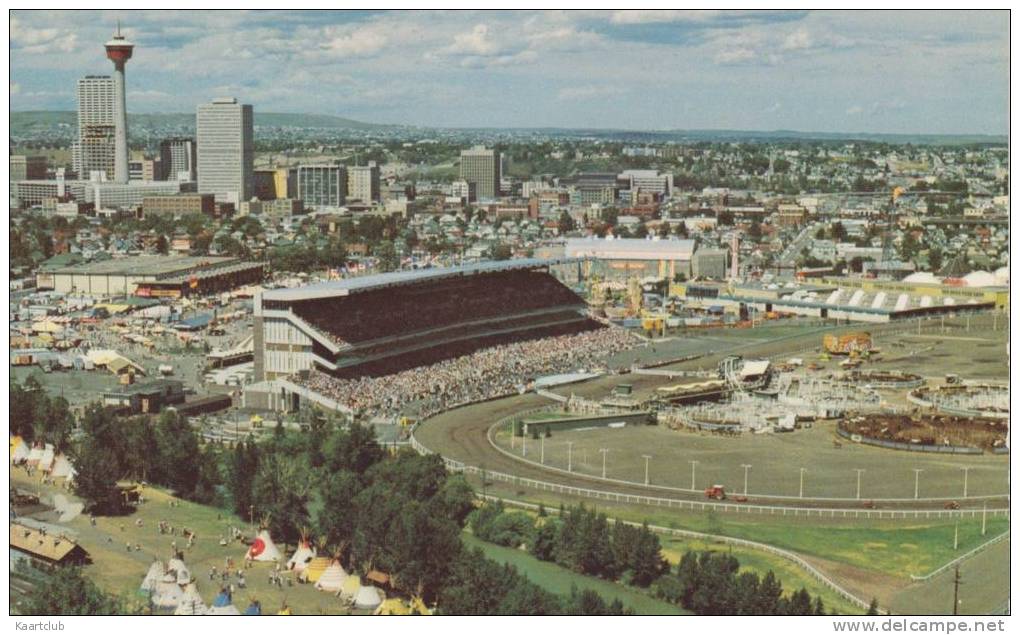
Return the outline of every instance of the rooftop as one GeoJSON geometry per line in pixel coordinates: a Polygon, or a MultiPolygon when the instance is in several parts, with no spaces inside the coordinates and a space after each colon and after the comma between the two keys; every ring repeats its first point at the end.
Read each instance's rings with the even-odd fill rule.
{"type": "Polygon", "coordinates": [[[617,238],[610,239],[582,238],[580,239],[567,239],[564,252],[567,257],[590,257],[614,259],[653,260],[681,260],[690,259],[695,247],[695,240],[660,240],[617,238]]]}
{"type": "Polygon", "coordinates": [[[231,264],[238,262],[238,258],[230,257],[171,255],[166,256],[148,255],[140,255],[123,258],[118,258],[50,269],[51,273],[69,274],[155,276],[178,273],[203,267],[231,264]]]}
{"type": "Polygon", "coordinates": [[[555,265],[576,262],[575,258],[541,259],[532,258],[478,263],[454,267],[392,272],[319,283],[302,287],[270,290],[263,292],[263,299],[273,301],[296,301],[347,295],[382,288],[469,275],[477,275],[496,272],[525,269],[533,269],[555,265]]]}

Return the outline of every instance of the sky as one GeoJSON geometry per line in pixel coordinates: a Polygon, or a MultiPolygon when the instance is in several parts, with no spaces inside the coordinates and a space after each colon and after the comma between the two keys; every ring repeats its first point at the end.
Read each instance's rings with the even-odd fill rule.
{"type": "Polygon", "coordinates": [[[128,112],[194,112],[196,105],[220,96],[233,96],[259,111],[331,114],[369,122],[444,127],[555,127],[647,130],[690,129],[791,130],[829,132],[1008,134],[1009,12],[928,11],[592,11],[430,12],[300,11],[151,11],[13,11],[10,20],[10,101],[12,110],[75,110],[75,80],[83,75],[112,73],[102,47],[121,19],[124,35],[137,45],[127,68],[128,112]]]}

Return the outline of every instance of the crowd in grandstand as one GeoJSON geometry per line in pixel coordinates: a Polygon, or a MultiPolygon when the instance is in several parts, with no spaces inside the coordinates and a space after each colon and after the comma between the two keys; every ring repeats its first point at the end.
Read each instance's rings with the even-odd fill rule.
{"type": "Polygon", "coordinates": [[[423,418],[464,403],[479,401],[524,391],[535,378],[584,370],[606,369],[608,357],[639,344],[638,340],[621,328],[600,328],[575,334],[516,342],[484,348],[466,355],[380,377],[365,377],[340,379],[317,371],[301,382],[308,388],[332,399],[365,417],[396,418],[409,409],[423,418]]]}
{"type": "Polygon", "coordinates": [[[584,305],[583,300],[548,273],[535,271],[510,271],[402,287],[374,290],[351,295],[295,302],[291,307],[297,315],[328,335],[339,344],[361,342],[472,321],[505,318],[529,311],[558,307],[584,305]]]}

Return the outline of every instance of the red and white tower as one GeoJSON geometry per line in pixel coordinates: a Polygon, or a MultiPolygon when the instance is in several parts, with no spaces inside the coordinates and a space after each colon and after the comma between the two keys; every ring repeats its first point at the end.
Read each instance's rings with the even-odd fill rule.
{"type": "Polygon", "coordinates": [[[134,45],[121,35],[119,21],[117,31],[112,39],[105,44],[107,56],[114,64],[115,69],[114,78],[115,97],[114,102],[115,143],[114,162],[114,181],[120,183],[128,183],[128,157],[125,78],[125,69],[126,63],[132,56],[134,45]]]}

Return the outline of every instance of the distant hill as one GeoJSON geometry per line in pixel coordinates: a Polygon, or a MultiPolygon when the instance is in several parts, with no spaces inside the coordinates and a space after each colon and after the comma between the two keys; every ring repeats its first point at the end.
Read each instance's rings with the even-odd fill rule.
{"type": "MultiPolygon", "coordinates": [[[[255,110],[255,126],[278,127],[331,128],[342,129],[375,130],[397,128],[398,126],[368,123],[331,115],[287,113],[268,113],[255,110]]],[[[33,129],[63,126],[75,126],[77,120],[75,111],[12,111],[10,115],[11,134],[19,134],[33,129]]],[[[195,128],[195,115],[190,113],[128,113],[128,127],[137,126],[148,128],[195,128]]]]}

